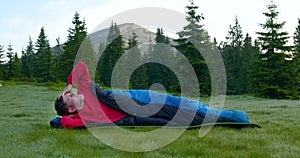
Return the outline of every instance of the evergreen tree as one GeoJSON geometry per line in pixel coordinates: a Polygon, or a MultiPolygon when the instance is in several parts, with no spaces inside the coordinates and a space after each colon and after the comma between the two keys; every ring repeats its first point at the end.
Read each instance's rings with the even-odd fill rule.
{"type": "Polygon", "coordinates": [[[89,36],[86,36],[86,37],[82,42],[79,48],[76,56],[76,60],[75,63],[79,62],[80,61],[84,62],[88,66],[89,72],[91,79],[91,80],[95,80],[95,76],[97,64],[96,54],[93,48],[93,46],[89,36]]]}
{"type": "MultiPolygon", "coordinates": [[[[250,69],[248,70],[248,74],[249,80],[248,78],[249,83],[248,88],[249,88],[247,93],[249,94],[256,95],[258,96],[257,92],[256,83],[258,75],[256,74],[258,74],[257,70],[258,72],[257,63],[262,59],[258,59],[261,57],[259,57],[261,53],[260,42],[259,43],[258,39],[255,39],[253,43],[253,46],[251,47],[249,52],[252,52],[251,56],[250,65],[250,69]],[[253,48],[253,53],[252,51],[253,48]]],[[[247,49],[246,46],[247,48],[246,44],[247,45],[245,41],[246,41],[246,37],[244,41],[243,52],[244,52],[249,50],[249,46],[247,49]]],[[[246,36],[247,38],[247,33],[246,36]]],[[[249,37],[251,38],[250,35],[249,37]]]]}
{"type": "Polygon", "coordinates": [[[300,94],[300,22],[300,18],[298,18],[298,26],[296,28],[296,32],[295,30],[294,37],[295,51],[295,55],[294,59],[297,65],[298,71],[297,75],[298,74],[299,74],[298,77],[297,83],[298,81],[298,83],[296,87],[298,87],[298,94],[300,94]]]}
{"type": "Polygon", "coordinates": [[[256,94],[260,96],[272,98],[296,98],[298,97],[296,85],[296,79],[295,74],[297,74],[296,68],[293,60],[286,60],[291,58],[290,54],[293,49],[293,46],[286,46],[289,38],[288,33],[284,31],[279,31],[284,27],[285,22],[278,23],[276,20],[279,14],[276,10],[277,6],[272,2],[267,5],[268,11],[263,13],[267,17],[266,23],[259,25],[266,31],[262,32],[257,32],[260,45],[262,53],[257,56],[258,58],[255,65],[256,72],[254,80],[256,94]]]}
{"type": "Polygon", "coordinates": [[[100,74],[101,76],[100,69],[100,65],[99,67],[100,61],[99,62],[101,55],[103,55],[104,50],[105,52],[106,46],[106,42],[100,42],[98,48],[96,55],[97,63],[96,72],[95,81],[98,83],[100,83],[100,74]]]}
{"type": "Polygon", "coordinates": [[[49,81],[53,81],[53,57],[49,42],[45,33],[44,28],[45,27],[42,27],[35,46],[37,51],[35,55],[34,64],[34,76],[37,80],[42,82],[49,81]]]}
{"type": "Polygon", "coordinates": [[[5,78],[4,74],[5,76],[4,69],[5,71],[4,64],[5,60],[4,59],[5,55],[5,51],[3,46],[0,45],[0,80],[4,80],[5,78]]]}
{"type": "MultiPolygon", "coordinates": [[[[209,57],[211,54],[209,53],[213,47],[213,45],[210,41],[210,37],[204,27],[201,23],[204,19],[203,15],[198,15],[195,11],[199,8],[192,2],[194,1],[190,0],[190,5],[187,6],[187,13],[186,20],[188,21],[188,25],[183,28],[183,31],[178,32],[179,38],[175,41],[177,42],[176,49],[184,55],[188,59],[192,66],[197,76],[200,88],[200,92],[205,95],[209,94],[211,90],[211,80],[209,71],[206,63],[203,56],[209,57]],[[199,48],[202,50],[200,55],[199,48]]],[[[181,74],[188,73],[181,77],[188,76],[190,72],[186,72],[184,67],[178,69],[183,73],[181,74]]],[[[195,94],[195,91],[199,88],[191,85],[190,89],[192,94],[195,94]]],[[[176,91],[181,91],[178,84],[177,86],[174,86],[176,91]]],[[[189,85],[189,81],[187,80],[185,85],[189,85]]],[[[179,61],[177,65],[181,65],[181,61],[179,61]]]]}
{"type": "Polygon", "coordinates": [[[300,18],[298,18],[298,27],[297,25],[296,30],[294,34],[294,39],[295,49],[295,53],[296,59],[298,62],[299,67],[300,65],[299,61],[300,59],[300,18]]]}
{"type": "Polygon", "coordinates": [[[234,21],[234,25],[232,26],[231,24],[229,27],[228,36],[226,37],[227,41],[227,43],[231,46],[235,48],[240,48],[242,44],[243,40],[243,37],[242,28],[239,23],[238,20],[237,16],[236,16],[234,21]]]}
{"type": "Polygon", "coordinates": [[[59,80],[66,81],[69,74],[73,68],[74,62],[75,62],[75,58],[80,46],[87,35],[87,30],[86,25],[84,19],[82,22],[80,19],[80,15],[76,12],[72,21],[72,23],[74,26],[73,28],[69,28],[68,32],[69,32],[67,39],[63,47],[63,52],[60,59],[61,61],[59,65],[56,69],[57,73],[58,71],[59,77],[58,75],[59,80]]]}
{"type": "Polygon", "coordinates": [[[114,41],[120,34],[120,32],[118,27],[112,20],[111,25],[112,26],[110,26],[108,35],[107,39],[107,43],[110,43],[114,41]]]}
{"type": "Polygon", "coordinates": [[[128,45],[127,50],[128,50],[135,47],[138,48],[135,46],[139,46],[137,45],[139,44],[137,40],[137,36],[135,32],[134,31],[130,37],[129,37],[128,41],[128,45]]]}
{"type": "Polygon", "coordinates": [[[153,50],[153,39],[152,41],[151,37],[149,37],[149,46],[146,53],[146,57],[147,56],[150,54],[147,52],[152,52],[153,50]]]}
{"type": "Polygon", "coordinates": [[[60,37],[57,37],[56,40],[56,45],[53,49],[53,57],[54,55],[53,59],[54,69],[53,76],[54,80],[59,80],[60,72],[58,70],[60,69],[61,63],[61,57],[63,53],[62,44],[60,42],[60,37]]]}
{"type": "Polygon", "coordinates": [[[170,42],[168,37],[164,35],[163,29],[161,28],[157,28],[156,37],[155,39],[156,43],[160,43],[169,44],[170,42]]]}
{"type": "Polygon", "coordinates": [[[136,67],[137,65],[133,63],[141,64],[143,61],[143,57],[139,48],[139,44],[137,40],[137,36],[136,33],[133,32],[131,36],[129,37],[128,42],[128,46],[126,50],[126,68],[128,68],[130,70],[134,70],[134,71],[131,75],[129,81],[129,87],[133,89],[147,89],[147,83],[146,66],[144,65],[142,65],[138,67],[136,67]],[[134,69],[135,67],[135,71],[134,69]]]}
{"type": "Polygon", "coordinates": [[[34,47],[33,43],[31,39],[31,37],[29,37],[29,41],[27,46],[25,50],[26,51],[22,51],[21,63],[22,67],[22,71],[23,77],[28,78],[26,79],[31,79],[33,76],[33,64],[32,66],[33,62],[34,52],[34,47]]]}
{"type": "Polygon", "coordinates": [[[242,55],[242,42],[243,38],[242,29],[240,25],[239,24],[237,16],[235,19],[234,26],[230,25],[229,27],[228,36],[226,37],[227,41],[225,43],[222,54],[226,70],[227,82],[227,93],[230,94],[242,94],[244,91],[242,84],[245,76],[242,76],[241,72],[241,67],[243,62],[241,57],[242,55]]]}
{"type": "Polygon", "coordinates": [[[12,66],[12,70],[13,74],[12,78],[15,79],[20,79],[21,75],[21,61],[19,57],[18,58],[17,53],[15,53],[14,56],[12,66]]]}
{"type": "Polygon", "coordinates": [[[7,63],[5,65],[5,80],[12,80],[10,79],[14,78],[13,66],[14,58],[14,54],[13,49],[11,44],[9,44],[7,49],[6,56],[8,59],[7,63]]]}
{"type": "Polygon", "coordinates": [[[258,48],[255,47],[252,43],[252,39],[247,32],[245,39],[244,37],[244,39],[242,47],[241,61],[240,74],[241,79],[239,82],[241,83],[238,85],[242,86],[239,88],[242,90],[241,93],[242,94],[246,93],[247,94],[253,93],[253,89],[251,83],[252,72],[253,68],[252,63],[254,59],[255,54],[257,54],[259,53],[258,48]]]}
{"type": "Polygon", "coordinates": [[[123,45],[124,45],[122,36],[120,33],[119,27],[115,24],[117,23],[112,23],[111,28],[110,26],[109,33],[107,39],[108,44],[107,45],[106,49],[102,52],[100,52],[101,55],[98,61],[97,69],[97,73],[96,76],[99,76],[99,83],[104,86],[111,87],[111,83],[112,73],[116,63],[123,54],[124,53],[124,49],[123,45]]]}
{"type": "Polygon", "coordinates": [[[166,66],[170,66],[173,63],[174,66],[175,58],[175,54],[172,49],[172,48],[169,43],[170,43],[168,37],[164,35],[163,30],[162,28],[157,28],[156,36],[155,40],[155,44],[152,45],[152,49],[148,54],[148,58],[147,60],[151,61],[155,61],[158,63],[148,62],[147,67],[148,83],[148,87],[155,83],[159,83],[163,85],[167,91],[171,90],[171,89],[174,84],[178,84],[178,83],[174,83],[174,80],[176,82],[177,80],[176,75],[166,66]]]}
{"type": "Polygon", "coordinates": [[[61,56],[63,52],[62,45],[60,42],[60,37],[57,37],[56,40],[56,46],[54,47],[54,51],[53,52],[56,58],[56,62],[59,62],[60,60],[60,56],[61,56]]]}

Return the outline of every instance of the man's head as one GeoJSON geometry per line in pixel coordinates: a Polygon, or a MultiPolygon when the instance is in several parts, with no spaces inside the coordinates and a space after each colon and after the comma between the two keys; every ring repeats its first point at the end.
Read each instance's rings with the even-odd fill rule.
{"type": "Polygon", "coordinates": [[[55,104],[55,109],[57,112],[57,114],[61,116],[66,115],[70,115],[78,113],[79,111],[83,109],[84,103],[84,95],[72,94],[68,92],[64,92],[66,93],[63,93],[56,99],[55,104]]]}

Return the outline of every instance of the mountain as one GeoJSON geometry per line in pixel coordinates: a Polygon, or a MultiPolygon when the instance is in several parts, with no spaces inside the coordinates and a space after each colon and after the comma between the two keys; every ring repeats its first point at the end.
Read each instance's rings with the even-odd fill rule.
{"type": "MultiPolygon", "coordinates": [[[[126,23],[118,25],[121,34],[125,43],[125,48],[127,45],[127,44],[129,37],[133,34],[131,33],[135,32],[137,36],[137,41],[141,44],[149,44],[150,37],[151,39],[153,44],[155,43],[156,33],[152,32],[147,29],[133,23],[126,23]]],[[[94,48],[94,50],[99,50],[99,47],[100,43],[106,43],[106,41],[109,31],[109,26],[108,28],[96,31],[92,33],[88,34],[88,36],[90,39],[94,48]]],[[[147,51],[147,49],[144,45],[144,47],[140,47],[140,49],[142,53],[147,51]]],[[[169,38],[171,46],[172,45],[176,44],[175,43],[172,38],[169,38]]],[[[53,52],[55,52],[56,47],[52,47],[53,52]]],[[[61,50],[63,45],[64,44],[61,44],[61,50]]]]}
{"type": "MultiPolygon", "coordinates": [[[[144,28],[133,23],[124,23],[126,24],[122,24],[118,25],[119,28],[124,41],[125,41],[125,46],[129,38],[132,34],[134,32],[136,33],[138,42],[141,43],[146,44],[144,43],[149,43],[149,41],[150,37],[153,42],[155,40],[156,34],[144,28]]],[[[109,32],[109,28],[101,30],[95,32],[88,35],[89,36],[91,40],[93,45],[96,47],[98,47],[100,43],[106,43],[106,40],[109,32]]]]}

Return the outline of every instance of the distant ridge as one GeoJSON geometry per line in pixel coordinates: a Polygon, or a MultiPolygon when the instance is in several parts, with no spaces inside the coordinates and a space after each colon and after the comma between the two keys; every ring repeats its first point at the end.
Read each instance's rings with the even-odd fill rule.
{"type": "MultiPolygon", "coordinates": [[[[143,43],[149,43],[149,41],[150,37],[153,42],[155,40],[156,34],[144,28],[133,23],[126,23],[118,25],[119,28],[124,41],[125,41],[125,45],[132,34],[134,32],[136,33],[138,42],[143,43]]],[[[99,46],[99,43],[106,43],[106,41],[109,31],[109,26],[108,28],[94,32],[88,35],[90,38],[94,46],[99,46]]]]}

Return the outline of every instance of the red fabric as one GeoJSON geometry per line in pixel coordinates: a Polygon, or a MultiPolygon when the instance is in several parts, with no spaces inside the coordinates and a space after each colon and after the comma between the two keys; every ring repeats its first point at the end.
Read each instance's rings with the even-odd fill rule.
{"type": "Polygon", "coordinates": [[[84,126],[84,124],[80,118],[79,115],[75,115],[74,117],[71,117],[67,115],[66,115],[62,117],[61,122],[63,128],[75,128],[80,126],[84,126]]]}
{"type": "Polygon", "coordinates": [[[68,84],[72,84],[73,85],[78,84],[77,91],[78,94],[83,94],[84,98],[84,103],[85,101],[84,107],[81,111],[72,118],[70,117],[62,117],[61,123],[64,128],[74,128],[79,126],[83,126],[83,124],[91,123],[96,122],[105,122],[105,123],[118,121],[119,120],[127,116],[128,115],[124,113],[116,110],[108,106],[107,106],[97,99],[97,97],[93,94],[91,89],[90,86],[90,75],[87,67],[85,63],[81,62],[79,62],[74,68],[70,74],[68,78],[68,84]]]}

